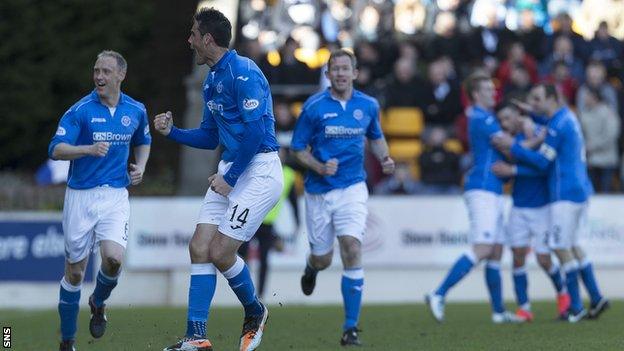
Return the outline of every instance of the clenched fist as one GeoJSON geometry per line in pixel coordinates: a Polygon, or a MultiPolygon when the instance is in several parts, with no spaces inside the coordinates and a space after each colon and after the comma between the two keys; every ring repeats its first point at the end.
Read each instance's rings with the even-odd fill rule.
{"type": "Polygon", "coordinates": [[[318,172],[322,175],[327,176],[332,176],[336,174],[338,167],[338,159],[334,158],[332,158],[325,162],[323,165],[321,172],[318,172]]]}
{"type": "Polygon", "coordinates": [[[154,128],[160,133],[165,136],[169,135],[173,126],[173,119],[172,114],[169,110],[165,113],[162,113],[155,116],[154,121],[154,128]]]}
{"type": "Polygon", "coordinates": [[[108,142],[97,142],[90,146],[90,155],[93,156],[98,157],[102,157],[106,156],[110,147],[110,143],[108,142]]]}

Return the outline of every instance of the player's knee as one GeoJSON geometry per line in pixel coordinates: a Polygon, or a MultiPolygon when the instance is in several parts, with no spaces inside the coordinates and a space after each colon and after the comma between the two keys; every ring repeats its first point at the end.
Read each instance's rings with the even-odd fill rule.
{"type": "Polygon", "coordinates": [[[66,274],[66,278],[71,285],[77,286],[81,284],[84,276],[83,272],[79,270],[72,270],[66,274]]]}
{"type": "Polygon", "coordinates": [[[513,264],[514,268],[516,268],[523,267],[525,264],[525,256],[523,255],[518,255],[514,254],[513,259],[513,264]]]}
{"type": "Polygon", "coordinates": [[[105,258],[106,266],[107,270],[109,274],[116,275],[119,271],[121,268],[122,262],[122,258],[117,256],[113,256],[105,258]]]}
{"type": "Polygon", "coordinates": [[[312,267],[317,270],[323,270],[327,268],[331,265],[332,262],[333,252],[329,252],[331,253],[325,255],[319,256],[311,256],[309,261],[312,267]]]}
{"type": "Polygon", "coordinates": [[[358,265],[361,257],[361,245],[359,241],[355,240],[349,240],[351,241],[344,242],[341,246],[341,252],[342,256],[345,266],[351,267],[354,265],[358,265]]]}
{"type": "Polygon", "coordinates": [[[189,252],[192,263],[210,263],[209,246],[204,245],[200,242],[191,240],[189,244],[189,252]]]}
{"type": "Polygon", "coordinates": [[[549,270],[551,268],[552,262],[550,255],[551,254],[538,254],[537,257],[538,264],[539,264],[541,268],[545,270],[549,270]]]}
{"type": "Polygon", "coordinates": [[[583,249],[582,248],[578,246],[574,246],[572,249],[572,252],[576,260],[581,261],[585,259],[585,253],[583,249]]]}

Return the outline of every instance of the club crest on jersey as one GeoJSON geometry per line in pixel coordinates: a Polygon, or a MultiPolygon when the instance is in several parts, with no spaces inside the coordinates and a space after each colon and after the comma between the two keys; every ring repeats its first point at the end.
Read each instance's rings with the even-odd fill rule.
{"type": "Polygon", "coordinates": [[[243,108],[246,110],[252,110],[258,107],[259,105],[259,101],[255,99],[244,99],[243,102],[243,108]]]}
{"type": "Polygon", "coordinates": [[[358,109],[355,109],[353,113],[353,117],[357,120],[361,120],[362,119],[364,115],[362,110],[358,109]]]}
{"type": "Polygon", "coordinates": [[[66,129],[63,127],[59,126],[56,132],[56,135],[61,136],[67,135],[66,134],[66,129]]]}
{"type": "Polygon", "coordinates": [[[121,118],[121,122],[123,126],[128,127],[131,123],[131,118],[129,116],[125,115],[121,118]]]}
{"type": "Polygon", "coordinates": [[[220,93],[223,91],[223,85],[221,81],[217,84],[216,89],[216,90],[219,94],[220,93]]]}

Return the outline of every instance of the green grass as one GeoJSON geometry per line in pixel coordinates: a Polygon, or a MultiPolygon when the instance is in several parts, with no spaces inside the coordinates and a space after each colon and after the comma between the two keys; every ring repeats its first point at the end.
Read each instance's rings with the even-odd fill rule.
{"type": "MultiPolygon", "coordinates": [[[[361,322],[361,337],[365,345],[361,350],[615,350],[624,350],[624,301],[615,301],[609,310],[597,321],[584,321],[575,325],[553,320],[555,310],[554,303],[535,303],[533,307],[536,317],[534,323],[523,325],[493,325],[490,321],[489,307],[485,304],[448,304],[447,309],[447,321],[440,325],[433,321],[424,305],[363,306],[361,322]]],[[[173,343],[185,328],[185,309],[159,307],[143,308],[111,308],[108,313],[109,327],[103,339],[95,340],[88,335],[88,310],[83,308],[80,315],[77,347],[79,351],[94,350],[159,350],[173,343]]],[[[340,306],[309,307],[305,306],[272,306],[270,320],[260,350],[341,350],[338,344],[342,319],[342,310],[340,306]]],[[[44,350],[55,350],[58,346],[58,323],[56,311],[28,311],[0,310],[0,326],[12,326],[13,350],[25,351],[44,350]]],[[[236,350],[242,321],[242,313],[240,308],[214,308],[211,312],[209,336],[216,350],[236,350]]]]}

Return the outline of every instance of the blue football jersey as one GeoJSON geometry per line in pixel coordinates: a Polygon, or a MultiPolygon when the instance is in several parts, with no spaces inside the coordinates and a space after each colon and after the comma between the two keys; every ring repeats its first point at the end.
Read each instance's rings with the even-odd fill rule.
{"type": "Polygon", "coordinates": [[[239,56],[235,50],[230,50],[212,67],[204,82],[203,93],[205,104],[202,128],[209,129],[216,127],[218,129],[219,141],[223,148],[222,159],[228,162],[233,162],[243,141],[244,123],[263,119],[266,129],[264,139],[257,152],[277,151],[279,147],[275,134],[275,120],[273,114],[273,104],[269,85],[264,75],[255,63],[247,57],[239,56]]]}
{"type": "Polygon", "coordinates": [[[561,201],[570,201],[578,203],[585,202],[593,192],[591,182],[588,176],[586,164],[586,156],[583,136],[577,118],[569,109],[564,107],[557,111],[547,124],[548,133],[544,142],[537,151],[522,148],[518,143],[514,144],[511,151],[514,157],[521,162],[529,163],[530,167],[518,165],[518,174],[524,174],[529,175],[542,172],[547,174],[549,195],[550,202],[561,201]],[[535,168],[540,170],[536,173],[535,168]]]}
{"type": "Polygon", "coordinates": [[[94,90],[75,104],[62,116],[55,135],[52,139],[48,149],[50,157],[55,146],[60,143],[66,143],[72,145],[91,145],[97,142],[110,142],[109,152],[103,157],[86,156],[71,161],[69,170],[67,183],[70,188],[77,189],[86,189],[105,185],[119,188],[128,186],[130,182],[128,170],[128,162],[130,146],[147,145],[151,144],[151,139],[146,109],[143,104],[122,93],[119,102],[113,115],[111,115],[109,108],[101,103],[97,94],[94,90]]]}
{"type": "MultiPolygon", "coordinates": [[[[536,208],[545,206],[549,203],[548,180],[545,174],[544,175],[536,174],[532,175],[515,175],[512,194],[513,206],[524,208],[536,208]]],[[[524,134],[518,134],[516,137],[516,142],[518,143],[522,142],[525,138],[524,134]]],[[[539,133],[540,127],[536,128],[536,133],[539,133]]]]}
{"type": "Polygon", "coordinates": [[[305,102],[294,131],[291,147],[295,151],[305,150],[309,146],[314,157],[322,163],[334,158],[338,159],[338,172],[332,176],[322,176],[311,170],[306,173],[305,182],[305,188],[308,193],[325,193],[334,189],[345,188],[366,179],[364,164],[365,138],[378,139],[383,137],[379,119],[379,105],[376,99],[354,89],[352,96],[343,108],[341,102],[332,97],[330,90],[327,89],[312,96],[305,102]]]}
{"type": "Polygon", "coordinates": [[[468,120],[468,129],[470,149],[473,157],[473,164],[470,170],[466,174],[464,187],[465,191],[474,190],[483,190],[501,194],[503,181],[494,174],[491,169],[494,163],[504,159],[503,155],[491,145],[491,138],[498,133],[503,133],[496,117],[493,113],[478,106],[472,106],[467,114],[468,120]]]}

